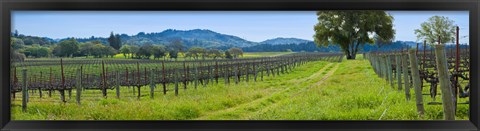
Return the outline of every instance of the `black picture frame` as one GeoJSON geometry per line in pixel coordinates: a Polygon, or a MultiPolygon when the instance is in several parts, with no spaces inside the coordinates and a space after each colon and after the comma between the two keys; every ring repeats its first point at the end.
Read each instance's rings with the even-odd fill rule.
{"type": "MultiPolygon", "coordinates": [[[[10,11],[15,10],[109,10],[113,11],[128,10],[211,10],[219,11],[238,10],[254,10],[258,11],[267,10],[286,10],[290,11],[297,10],[420,10],[465,10],[469,11],[469,34],[469,41],[471,48],[475,50],[470,52],[470,56],[479,56],[478,51],[480,51],[478,44],[479,42],[479,10],[480,2],[476,0],[140,0],[136,1],[120,0],[106,0],[102,1],[88,0],[1,0],[0,4],[1,30],[0,40],[2,44],[0,48],[0,62],[1,60],[0,71],[1,76],[0,83],[1,110],[0,129],[5,130],[49,130],[53,129],[68,130],[76,129],[93,130],[132,130],[136,129],[153,130],[213,130],[227,129],[230,130],[296,130],[300,129],[307,130],[420,130],[424,131],[431,130],[463,130],[468,131],[479,130],[480,124],[479,119],[480,111],[478,108],[479,95],[478,84],[479,74],[476,68],[471,68],[470,78],[473,79],[471,91],[474,95],[470,96],[470,119],[467,121],[444,121],[440,120],[432,121],[314,121],[295,121],[285,120],[273,121],[269,120],[265,121],[240,121],[236,120],[222,121],[109,121],[11,121],[9,84],[10,76],[10,52],[9,48],[11,27],[11,16],[10,11]]],[[[471,57],[471,67],[478,67],[479,57],[471,57]]]]}

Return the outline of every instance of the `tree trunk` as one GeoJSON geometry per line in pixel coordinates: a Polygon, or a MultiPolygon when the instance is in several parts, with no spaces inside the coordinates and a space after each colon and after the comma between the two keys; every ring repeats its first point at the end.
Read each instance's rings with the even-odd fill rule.
{"type": "Polygon", "coordinates": [[[347,60],[354,60],[356,58],[356,54],[352,52],[348,52],[346,55],[347,60]]]}

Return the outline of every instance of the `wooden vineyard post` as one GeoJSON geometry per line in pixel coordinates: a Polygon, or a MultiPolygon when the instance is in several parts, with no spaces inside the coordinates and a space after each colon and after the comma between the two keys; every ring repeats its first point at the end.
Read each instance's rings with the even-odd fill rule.
{"type": "Polygon", "coordinates": [[[245,70],[246,77],[246,81],[248,84],[249,80],[249,76],[250,72],[249,68],[249,64],[247,62],[246,67],[246,72],[245,70]]]}
{"type": "Polygon", "coordinates": [[[183,80],[184,90],[188,89],[187,88],[187,77],[186,64],[184,60],[183,63],[183,71],[184,75],[183,76],[183,80]]]}
{"type": "Polygon", "coordinates": [[[102,93],[104,98],[107,98],[107,91],[106,78],[106,74],[105,70],[104,61],[102,61],[102,83],[103,81],[102,88],[102,93]]]}
{"type": "Polygon", "coordinates": [[[117,99],[120,99],[120,73],[118,72],[116,72],[116,82],[115,80],[116,84],[115,83],[116,86],[116,95],[117,99]]]}
{"type": "MultiPolygon", "coordinates": [[[[42,98],[42,88],[38,88],[40,98],[42,98]]],[[[41,76],[43,76],[43,72],[41,70],[40,73],[40,79],[44,78],[41,76]]],[[[43,82],[44,81],[40,82],[43,83],[43,82]]]]}
{"type": "Polygon", "coordinates": [[[403,75],[404,83],[405,90],[406,100],[409,101],[411,96],[410,93],[410,83],[409,85],[410,81],[408,71],[408,63],[407,59],[409,58],[407,58],[408,56],[403,54],[401,55],[402,61],[402,71],[403,75]]]}
{"type": "Polygon", "coordinates": [[[375,56],[375,60],[377,69],[377,73],[379,77],[382,77],[382,70],[381,72],[382,68],[382,67],[380,63],[381,61],[381,56],[377,54],[375,56]]]}
{"type": "Polygon", "coordinates": [[[435,46],[435,52],[437,69],[441,91],[442,93],[442,99],[444,118],[446,120],[455,120],[455,107],[454,102],[455,96],[453,95],[452,88],[450,83],[447,65],[448,64],[447,62],[445,49],[445,45],[439,44],[435,46]]]}
{"type": "Polygon", "coordinates": [[[277,76],[275,74],[275,66],[273,65],[277,62],[271,62],[273,63],[268,63],[270,70],[271,73],[273,77],[277,76]]]}
{"type": "Polygon", "coordinates": [[[28,89],[27,84],[28,84],[27,79],[27,69],[25,68],[23,68],[22,73],[23,80],[22,93],[22,111],[25,112],[26,112],[27,106],[28,89]]]}
{"type": "Polygon", "coordinates": [[[276,69],[277,75],[278,77],[280,74],[280,68],[281,64],[278,64],[281,62],[276,62],[275,68],[273,69],[276,69]]]}
{"type": "Polygon", "coordinates": [[[228,64],[227,62],[223,68],[224,77],[224,81],[225,85],[228,85],[228,70],[227,66],[228,68],[228,64]]]}
{"type": "Polygon", "coordinates": [[[254,61],[253,66],[254,78],[254,82],[258,81],[257,80],[257,72],[255,63],[254,61]]]}
{"type": "MultiPolygon", "coordinates": [[[[270,75],[270,71],[268,62],[264,62],[265,67],[264,67],[266,71],[267,77],[271,76],[270,75]]],[[[263,78],[263,77],[262,76],[262,78],[263,78]]]]}
{"type": "Polygon", "coordinates": [[[207,72],[205,77],[203,78],[205,78],[204,81],[204,87],[206,87],[209,82],[209,77],[211,72],[210,71],[210,66],[207,62],[206,66],[207,68],[207,72]]]}
{"type": "Polygon", "coordinates": [[[238,73],[236,77],[238,77],[238,82],[241,82],[242,70],[242,65],[244,64],[240,65],[240,61],[237,66],[238,70],[238,73]]]}
{"type": "Polygon", "coordinates": [[[198,70],[198,64],[197,66],[196,62],[194,62],[195,72],[194,78],[195,76],[194,81],[194,88],[197,89],[199,77],[200,76],[198,70]]]}
{"type": "Polygon", "coordinates": [[[219,75],[218,71],[219,71],[218,65],[218,61],[216,59],[215,64],[215,76],[216,84],[218,84],[219,75]]]}
{"type": "Polygon", "coordinates": [[[61,89],[59,90],[60,92],[61,97],[61,101],[64,103],[66,103],[65,96],[65,83],[64,70],[63,65],[63,61],[62,59],[60,60],[61,64],[61,89]]]}
{"type": "Polygon", "coordinates": [[[49,86],[49,90],[48,95],[50,99],[52,95],[52,84],[53,76],[52,71],[52,67],[50,67],[50,71],[49,86]]]}
{"type": "Polygon", "coordinates": [[[175,92],[175,96],[178,96],[178,74],[176,70],[175,70],[173,75],[174,75],[175,89],[174,88],[175,92]]]}
{"type": "Polygon", "coordinates": [[[394,88],[393,75],[392,64],[391,55],[387,55],[387,67],[388,79],[390,84],[392,88],[394,88]]]}
{"type": "Polygon", "coordinates": [[[420,117],[422,117],[423,118],[425,110],[424,109],[422,91],[421,86],[422,86],[420,81],[421,81],[418,67],[417,58],[415,54],[415,50],[409,50],[409,58],[410,64],[413,83],[416,99],[417,112],[419,113],[420,117]]]}
{"type": "MultiPolygon", "coordinates": [[[[262,71],[266,68],[262,68],[264,69],[259,69],[261,77],[261,81],[263,81],[264,73],[264,71],[262,71]]],[[[263,65],[259,65],[259,68],[261,68],[261,66],[264,65],[264,58],[263,60],[262,58],[261,63],[263,65]]]]}
{"type": "Polygon", "coordinates": [[[376,59],[377,63],[377,71],[379,75],[377,75],[381,78],[383,78],[382,74],[382,70],[383,68],[381,62],[384,62],[382,60],[382,56],[378,54],[376,56],[377,61],[376,59]]]}
{"type": "MultiPolygon", "coordinates": [[[[212,67],[208,70],[210,70],[209,77],[211,82],[210,82],[213,86],[214,83],[214,78],[215,80],[214,76],[215,78],[214,74],[214,70],[213,72],[214,68],[212,67]]],[[[210,66],[214,66],[212,65],[214,64],[210,65],[210,66]]]]}
{"type": "Polygon", "coordinates": [[[163,91],[164,95],[165,95],[167,91],[166,90],[166,77],[165,70],[164,61],[162,61],[162,77],[163,75],[162,81],[163,91]]]}
{"type": "Polygon", "coordinates": [[[382,67],[381,69],[381,73],[382,75],[381,74],[382,78],[386,79],[384,80],[388,80],[387,77],[386,72],[387,74],[387,67],[386,56],[384,55],[381,56],[382,61],[381,64],[382,62],[381,67],[382,67]]]}
{"type": "Polygon", "coordinates": [[[396,56],[395,54],[395,60],[396,74],[397,82],[398,90],[400,91],[402,90],[402,86],[401,73],[401,57],[398,53],[396,56]]]}
{"type": "Polygon", "coordinates": [[[81,99],[82,85],[82,81],[81,70],[83,69],[79,68],[81,69],[77,69],[77,73],[76,86],[76,101],[78,105],[81,105],[81,99]]]}
{"type": "Polygon", "coordinates": [[[238,76],[238,72],[239,68],[238,65],[238,61],[237,64],[236,63],[234,68],[237,68],[233,70],[235,70],[234,76],[235,74],[234,79],[235,77],[235,84],[238,84],[239,81],[238,76]]]}
{"type": "Polygon", "coordinates": [[[154,97],[154,90],[155,86],[154,79],[154,71],[156,70],[152,69],[151,68],[150,77],[150,95],[152,100],[154,97]]]}
{"type": "Polygon", "coordinates": [[[137,83],[136,81],[138,91],[137,96],[137,97],[139,100],[141,96],[141,92],[140,77],[140,72],[139,63],[137,60],[137,83]]]}

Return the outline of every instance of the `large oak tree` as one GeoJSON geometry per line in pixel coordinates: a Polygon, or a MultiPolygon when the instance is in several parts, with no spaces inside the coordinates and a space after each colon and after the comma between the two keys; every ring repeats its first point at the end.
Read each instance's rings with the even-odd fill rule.
{"type": "Polygon", "coordinates": [[[315,43],[319,46],[339,45],[346,55],[347,59],[355,59],[357,53],[360,47],[367,43],[370,44],[374,44],[376,40],[383,41],[384,43],[388,43],[394,39],[395,32],[393,28],[393,17],[384,11],[366,10],[348,10],[344,11],[317,11],[318,23],[314,27],[315,32],[314,39],[315,43]]]}

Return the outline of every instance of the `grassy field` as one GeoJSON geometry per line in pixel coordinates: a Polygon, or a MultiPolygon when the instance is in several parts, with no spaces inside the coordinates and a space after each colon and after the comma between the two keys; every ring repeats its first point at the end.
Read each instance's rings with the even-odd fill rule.
{"type": "MultiPolygon", "coordinates": [[[[17,120],[178,120],[280,120],[442,120],[442,105],[425,105],[426,112],[423,118],[418,117],[412,90],[412,97],[411,101],[406,101],[404,91],[398,91],[394,89],[383,79],[377,76],[367,60],[363,60],[361,56],[354,60],[345,60],[341,63],[319,62],[311,62],[296,69],[290,73],[273,77],[265,77],[265,81],[247,82],[242,81],[238,85],[232,84],[226,87],[222,79],[218,84],[209,85],[205,88],[200,86],[195,90],[191,84],[187,90],[180,89],[179,96],[175,96],[171,90],[164,96],[159,88],[155,89],[155,98],[150,99],[148,87],[142,88],[142,96],[139,101],[134,94],[132,88],[122,87],[120,99],[116,99],[113,90],[109,90],[108,99],[102,99],[100,91],[86,91],[82,97],[82,105],[78,106],[75,102],[75,91],[71,98],[66,104],[62,104],[57,93],[51,98],[35,98],[39,95],[33,95],[28,105],[28,109],[25,113],[21,111],[21,99],[16,99],[12,104],[12,119],[17,120]]],[[[457,119],[468,119],[468,105],[458,105],[457,119]]],[[[424,104],[432,100],[428,96],[424,96],[424,104]]],[[[424,93],[428,93],[428,88],[424,88],[424,93]]],[[[169,85],[169,90],[173,89],[173,85],[169,85]]],[[[460,99],[461,103],[468,99],[460,99]]],[[[19,93],[16,98],[21,98],[19,93]]]]}

